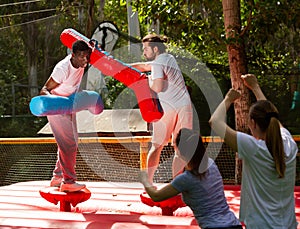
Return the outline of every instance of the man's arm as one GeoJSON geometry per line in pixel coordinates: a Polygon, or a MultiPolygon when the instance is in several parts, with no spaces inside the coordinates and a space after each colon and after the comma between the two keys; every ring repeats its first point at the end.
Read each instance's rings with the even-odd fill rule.
{"type": "Polygon", "coordinates": [[[58,86],[59,84],[55,81],[54,80],[51,76],[46,82],[45,84],[40,91],[40,95],[49,95],[51,94],[50,91],[58,86]]]}
{"type": "Polygon", "coordinates": [[[157,93],[162,92],[164,87],[164,84],[165,80],[161,78],[160,78],[153,80],[151,85],[150,86],[151,90],[152,90],[157,93]]]}
{"type": "MultiPolygon", "coordinates": [[[[150,80],[149,85],[151,89],[152,90],[157,93],[163,91],[164,85],[164,80],[163,78],[159,78],[152,80],[152,78],[153,77],[149,76],[150,80]]],[[[137,62],[139,63],[134,63],[130,64],[130,66],[137,69],[142,72],[149,72],[153,69],[151,69],[151,63],[153,62],[137,62]]]]}
{"type": "Polygon", "coordinates": [[[137,69],[142,72],[147,72],[151,71],[151,67],[150,62],[137,62],[139,63],[135,63],[129,64],[130,66],[137,69]]]}

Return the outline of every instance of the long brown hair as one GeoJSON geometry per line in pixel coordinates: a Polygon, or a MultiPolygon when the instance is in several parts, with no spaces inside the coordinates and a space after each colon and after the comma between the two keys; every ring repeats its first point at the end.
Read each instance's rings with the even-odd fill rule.
{"type": "Polygon", "coordinates": [[[203,163],[206,163],[204,166],[207,166],[207,156],[206,158],[205,153],[206,149],[203,143],[201,135],[200,135],[196,132],[190,129],[184,128],[182,128],[179,132],[176,138],[176,145],[178,149],[182,159],[186,161],[189,168],[193,174],[201,177],[205,172],[199,172],[200,167],[200,163],[202,169],[203,165],[201,163],[203,159],[203,163]]]}
{"type": "Polygon", "coordinates": [[[283,142],[280,129],[280,123],[278,119],[278,110],[270,101],[266,100],[259,100],[251,106],[249,114],[251,119],[253,119],[257,124],[260,127],[261,131],[266,133],[266,137],[265,141],[268,149],[272,156],[274,160],[276,170],[279,175],[279,178],[283,178],[285,173],[286,165],[285,160],[285,156],[283,142]]]}

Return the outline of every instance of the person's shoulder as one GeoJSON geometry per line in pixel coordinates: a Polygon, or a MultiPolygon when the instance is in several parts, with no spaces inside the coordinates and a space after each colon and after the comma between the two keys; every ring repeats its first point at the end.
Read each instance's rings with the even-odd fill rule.
{"type": "Polygon", "coordinates": [[[298,151],[298,146],[290,132],[286,129],[287,128],[282,127],[279,129],[281,130],[281,134],[285,150],[286,157],[290,157],[295,158],[299,150],[298,151]]]}
{"type": "Polygon", "coordinates": [[[243,155],[252,155],[256,154],[258,150],[256,149],[260,148],[265,150],[267,149],[266,146],[265,141],[260,139],[257,139],[251,135],[241,132],[237,131],[237,139],[238,151],[240,156],[243,155]],[[249,153],[250,151],[250,154],[249,153]]]}
{"type": "Polygon", "coordinates": [[[184,171],[180,174],[175,177],[174,180],[181,181],[186,181],[193,177],[192,173],[190,172],[192,171],[186,170],[184,171]]]}
{"type": "Polygon", "coordinates": [[[175,56],[173,54],[165,52],[164,54],[165,58],[172,59],[176,60],[175,56]]]}
{"type": "Polygon", "coordinates": [[[280,130],[282,135],[286,135],[287,136],[292,137],[291,133],[288,131],[289,130],[284,127],[281,127],[280,130]]]}
{"type": "Polygon", "coordinates": [[[69,69],[69,66],[72,65],[71,62],[71,55],[67,55],[67,56],[57,63],[56,68],[63,69],[69,69]]]}
{"type": "Polygon", "coordinates": [[[291,141],[293,142],[294,140],[293,136],[291,134],[286,128],[282,127],[280,129],[282,138],[284,142],[287,141],[291,141]]]}
{"type": "Polygon", "coordinates": [[[157,60],[172,59],[175,57],[171,54],[166,52],[163,53],[159,54],[156,59],[157,60]]]}
{"type": "Polygon", "coordinates": [[[62,77],[67,74],[68,74],[69,70],[69,66],[71,65],[71,60],[70,62],[71,56],[72,55],[69,55],[67,56],[63,59],[58,62],[55,66],[52,73],[52,76],[57,79],[62,77]]]}
{"type": "Polygon", "coordinates": [[[179,186],[184,184],[189,183],[190,177],[189,179],[190,175],[190,172],[185,170],[185,171],[175,177],[174,178],[170,183],[174,186],[180,185],[179,186]]]}
{"type": "Polygon", "coordinates": [[[246,139],[255,139],[253,136],[243,132],[239,131],[235,132],[237,133],[237,140],[238,142],[243,140],[246,139]]]}

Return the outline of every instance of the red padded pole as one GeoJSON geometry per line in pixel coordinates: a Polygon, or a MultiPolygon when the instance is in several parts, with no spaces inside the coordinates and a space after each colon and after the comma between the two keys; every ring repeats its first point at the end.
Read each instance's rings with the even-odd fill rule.
{"type": "Polygon", "coordinates": [[[114,58],[104,51],[97,47],[92,47],[88,38],[79,33],[73,29],[65,29],[61,34],[60,38],[63,44],[67,47],[71,49],[74,42],[78,40],[82,40],[86,42],[93,50],[90,57],[90,62],[94,67],[98,69],[105,75],[111,76],[133,90],[136,96],[140,111],[143,118],[146,122],[153,122],[158,120],[164,115],[159,102],[154,95],[154,92],[150,89],[146,75],[114,58]]]}

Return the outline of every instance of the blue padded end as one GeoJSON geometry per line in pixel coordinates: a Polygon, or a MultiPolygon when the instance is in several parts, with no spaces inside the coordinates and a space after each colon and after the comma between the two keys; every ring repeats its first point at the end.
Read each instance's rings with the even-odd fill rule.
{"type": "Polygon", "coordinates": [[[103,102],[100,96],[97,92],[91,91],[81,91],[73,94],[68,97],[59,96],[55,95],[45,95],[37,96],[32,98],[29,105],[31,113],[36,116],[43,116],[63,114],[69,114],[77,112],[83,110],[88,110],[94,114],[99,114],[103,111],[104,107],[103,102]]]}
{"type": "Polygon", "coordinates": [[[37,96],[31,99],[30,104],[29,103],[31,113],[36,116],[43,116],[61,114],[68,114],[72,112],[72,100],[71,100],[67,97],[52,95],[40,95],[42,96],[37,96]]]}

